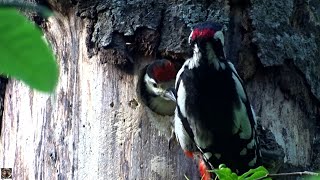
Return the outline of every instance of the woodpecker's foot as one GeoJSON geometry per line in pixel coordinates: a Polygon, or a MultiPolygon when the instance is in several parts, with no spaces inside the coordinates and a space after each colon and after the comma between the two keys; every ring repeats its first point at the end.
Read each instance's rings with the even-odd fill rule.
{"type": "Polygon", "coordinates": [[[201,158],[199,161],[199,169],[201,177],[201,180],[211,180],[211,175],[209,171],[208,173],[208,169],[205,163],[201,158]]]}

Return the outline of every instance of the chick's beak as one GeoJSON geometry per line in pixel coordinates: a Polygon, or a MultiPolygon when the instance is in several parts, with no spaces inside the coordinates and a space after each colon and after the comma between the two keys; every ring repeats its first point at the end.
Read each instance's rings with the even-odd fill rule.
{"type": "Polygon", "coordinates": [[[176,102],[175,89],[173,88],[167,88],[169,89],[165,90],[164,97],[173,101],[176,102]]]}

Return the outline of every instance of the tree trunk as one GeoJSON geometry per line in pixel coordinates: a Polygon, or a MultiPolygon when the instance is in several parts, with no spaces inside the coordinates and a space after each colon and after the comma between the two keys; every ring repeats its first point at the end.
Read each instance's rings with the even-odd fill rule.
{"type": "MultiPolygon", "coordinates": [[[[227,1],[172,1],[162,0],[145,2],[137,0],[125,1],[80,1],[75,4],[65,0],[56,2],[52,0],[44,4],[50,5],[55,12],[55,16],[40,24],[56,55],[60,68],[59,84],[54,94],[45,94],[32,90],[17,80],[9,80],[5,90],[4,103],[1,131],[0,167],[13,168],[13,179],[184,179],[184,174],[190,179],[199,179],[196,162],[186,158],[178,144],[169,150],[166,137],[160,135],[147,118],[144,105],[139,101],[137,88],[140,72],[144,66],[157,58],[167,58],[175,62],[181,62],[191,54],[187,42],[192,24],[208,20],[219,22],[227,26],[226,47],[227,56],[236,66],[246,83],[249,96],[263,129],[268,130],[274,142],[266,145],[276,145],[285,152],[284,163],[280,171],[306,170],[320,169],[319,113],[320,85],[320,63],[317,59],[319,55],[320,30],[319,26],[320,6],[316,0],[287,0],[279,2],[275,0],[227,1]]],[[[278,148],[267,147],[278,152],[278,148]]]]}

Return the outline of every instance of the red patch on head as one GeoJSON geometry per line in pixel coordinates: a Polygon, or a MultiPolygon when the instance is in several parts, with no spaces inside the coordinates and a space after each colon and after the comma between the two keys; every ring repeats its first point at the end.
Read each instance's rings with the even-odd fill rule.
{"type": "Polygon", "coordinates": [[[174,64],[169,61],[166,61],[164,64],[164,65],[156,67],[153,70],[153,74],[156,81],[160,82],[164,82],[168,81],[173,80],[175,79],[177,72],[175,68],[174,64]]]}
{"type": "Polygon", "coordinates": [[[195,40],[197,38],[210,38],[214,37],[215,31],[213,29],[209,28],[206,28],[202,29],[194,29],[192,34],[191,36],[191,40],[195,40]]]}
{"type": "Polygon", "coordinates": [[[210,180],[211,178],[210,172],[208,172],[208,169],[205,163],[201,158],[199,161],[199,169],[201,177],[202,180],[210,180]]]}

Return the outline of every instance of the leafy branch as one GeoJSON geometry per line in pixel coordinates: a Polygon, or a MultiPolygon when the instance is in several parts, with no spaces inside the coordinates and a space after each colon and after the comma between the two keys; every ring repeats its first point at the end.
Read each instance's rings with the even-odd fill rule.
{"type": "MultiPolygon", "coordinates": [[[[269,174],[268,170],[262,166],[260,166],[254,169],[251,169],[247,172],[239,176],[236,173],[232,172],[230,168],[228,168],[224,165],[220,165],[219,169],[210,170],[209,172],[215,173],[218,179],[223,180],[270,180],[273,178],[281,177],[294,176],[310,176],[317,177],[318,180],[320,179],[320,173],[311,172],[307,171],[301,172],[281,173],[275,174],[269,174]]],[[[310,178],[313,180],[316,180],[314,179],[310,178]]]]}
{"type": "MultiPolygon", "coordinates": [[[[52,92],[57,85],[59,73],[56,61],[51,49],[43,40],[43,34],[40,29],[36,26],[24,16],[20,14],[17,10],[12,8],[15,4],[7,4],[1,3],[0,6],[0,58],[0,74],[15,78],[21,80],[31,87],[44,92],[52,92]]],[[[32,10],[33,6],[26,5],[23,6],[32,10]]],[[[20,8],[23,5],[18,4],[20,8]]]]}
{"type": "Polygon", "coordinates": [[[319,178],[320,180],[320,173],[311,172],[307,171],[302,171],[304,172],[296,172],[286,173],[272,174],[268,174],[264,177],[262,177],[255,180],[261,180],[269,177],[272,178],[282,177],[295,176],[319,176],[318,180],[319,178]]]}

